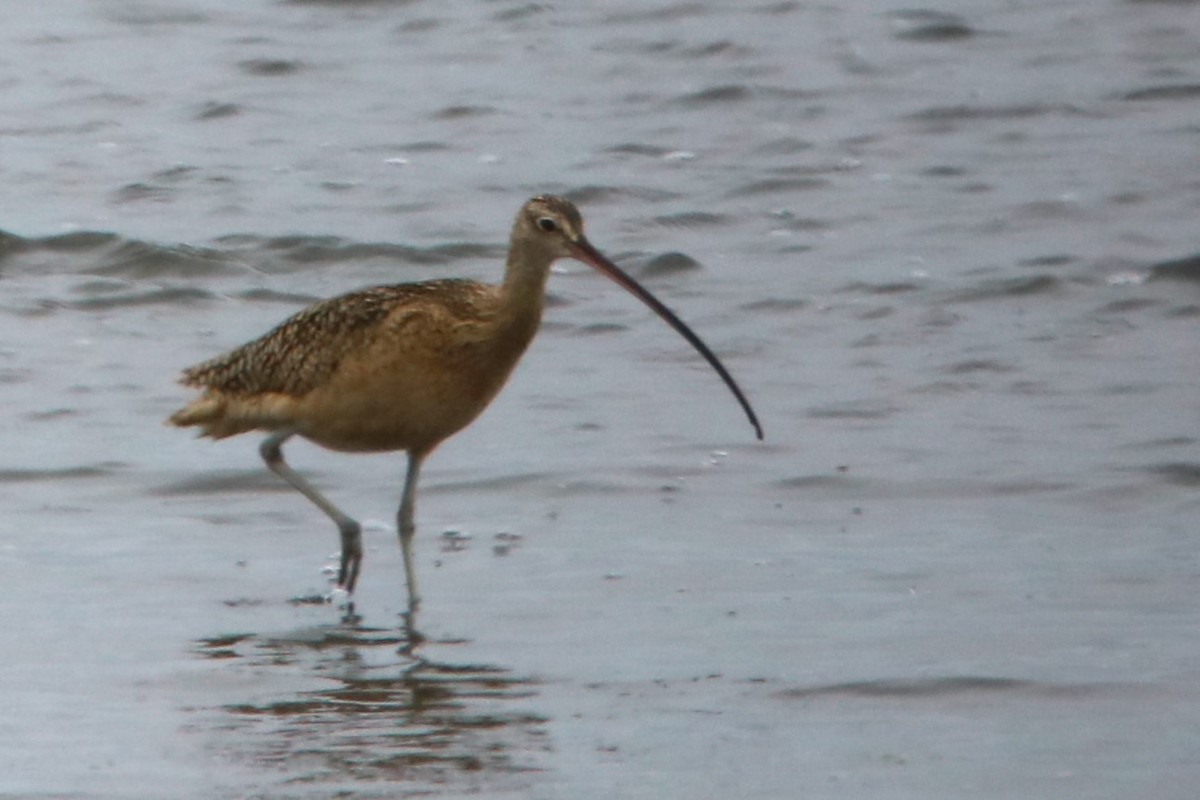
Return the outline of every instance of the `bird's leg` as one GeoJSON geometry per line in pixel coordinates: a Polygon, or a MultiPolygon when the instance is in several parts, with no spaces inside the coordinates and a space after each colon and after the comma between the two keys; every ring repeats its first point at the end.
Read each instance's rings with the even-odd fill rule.
{"type": "Polygon", "coordinates": [[[360,524],[336,507],[289,466],[283,458],[282,444],[296,432],[289,429],[270,434],[260,445],[260,452],[269,469],[281,477],[318,507],[338,526],[341,542],[341,557],[338,581],[338,586],[353,594],[363,555],[360,524]]]}
{"type": "Polygon", "coordinates": [[[415,615],[420,603],[417,587],[412,551],[412,542],[415,532],[415,496],[419,473],[425,453],[409,450],[409,460],[402,498],[397,517],[397,527],[403,559],[408,593],[409,616],[415,615]]]}

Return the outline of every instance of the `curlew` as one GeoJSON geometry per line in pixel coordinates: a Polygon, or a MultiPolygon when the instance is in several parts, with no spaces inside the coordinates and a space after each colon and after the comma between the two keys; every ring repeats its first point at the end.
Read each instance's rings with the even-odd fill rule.
{"type": "Polygon", "coordinates": [[[259,450],[267,466],[324,512],[339,528],[341,550],[338,586],[353,594],[362,560],[361,526],[286,464],[281,446],[295,435],[337,452],[406,451],[409,460],[396,522],[407,584],[409,614],[415,614],[419,602],[412,551],[416,486],[423,461],[443,441],[472,422],[498,393],[539,327],[550,266],[559,258],[574,258],[600,271],[640,299],[676,330],[705,358],[736,397],[760,440],[763,432],[751,405],[724,365],[693,331],[654,296],[595,249],[584,236],[582,216],[573,204],[560,197],[539,195],[522,206],[513,226],[503,283],[494,285],[459,279],[444,279],[369,288],[319,302],[297,313],[260,338],[182,372],[181,383],[202,390],[202,395],[170,417],[170,424],[200,427],[201,435],[219,439],[251,431],[266,431],[259,450]]]}

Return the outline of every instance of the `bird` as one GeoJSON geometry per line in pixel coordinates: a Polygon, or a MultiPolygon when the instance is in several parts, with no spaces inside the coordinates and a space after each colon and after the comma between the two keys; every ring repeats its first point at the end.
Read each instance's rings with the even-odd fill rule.
{"type": "Polygon", "coordinates": [[[295,435],[335,452],[407,452],[407,470],[396,520],[407,589],[408,613],[414,615],[420,603],[412,551],[417,484],[423,462],[438,445],[476,419],[502,388],[540,326],[550,268],[560,258],[576,259],[604,274],[646,304],[698,351],[733,393],[761,441],[764,431],[746,395],[713,351],[663,303],[587,241],[581,214],[573,203],[559,196],[540,195],[524,203],[513,224],[503,281],[498,285],[457,278],[427,280],[366,288],[309,305],[257,339],[183,371],[179,382],[202,393],[168,418],[169,425],[199,428],[199,436],[221,439],[252,431],[266,432],[259,449],[266,466],[313,503],[338,526],[341,549],[337,586],[353,596],[363,559],[361,525],[325,497],[285,461],[282,446],[295,435]]]}

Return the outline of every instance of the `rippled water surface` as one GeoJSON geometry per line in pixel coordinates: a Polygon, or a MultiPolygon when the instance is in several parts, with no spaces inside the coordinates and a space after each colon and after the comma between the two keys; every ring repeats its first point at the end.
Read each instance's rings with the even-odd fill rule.
{"type": "Polygon", "coordinates": [[[28,5],[0,26],[0,379],[6,420],[0,466],[0,621],[0,798],[486,797],[491,798],[1193,798],[1200,779],[1200,575],[1195,528],[1200,505],[1200,238],[1200,4],[1186,0],[994,0],[926,5],[783,2],[603,3],[109,0],[28,5]],[[723,387],[683,342],[620,290],[574,262],[558,265],[542,333],[492,409],[428,460],[418,507],[423,645],[402,639],[402,571],[392,523],[403,456],[341,456],[295,441],[291,461],[367,526],[356,622],[320,601],[338,545],[329,522],[261,466],[253,436],[212,444],[160,424],[189,394],[173,383],[179,369],[256,336],[312,300],[373,284],[452,275],[496,279],[514,212],[530,194],[563,192],[583,208],[592,241],[648,284],[717,350],[753,398],[767,432],[759,444],[723,387]]]}

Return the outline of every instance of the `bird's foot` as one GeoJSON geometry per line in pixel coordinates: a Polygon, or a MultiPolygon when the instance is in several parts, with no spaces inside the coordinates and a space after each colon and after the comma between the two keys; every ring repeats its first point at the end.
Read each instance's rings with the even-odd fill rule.
{"type": "Polygon", "coordinates": [[[361,530],[356,522],[352,526],[341,528],[341,539],[342,545],[337,587],[352,595],[357,582],[363,556],[361,537],[361,530]]]}
{"type": "Polygon", "coordinates": [[[342,613],[341,624],[356,628],[362,621],[362,616],[356,613],[354,603],[351,599],[342,607],[343,615],[342,613]]]}
{"type": "Polygon", "coordinates": [[[411,656],[416,648],[427,640],[427,637],[416,629],[416,617],[415,610],[411,608],[409,611],[402,612],[401,616],[403,621],[404,640],[399,650],[400,653],[411,656]]]}

